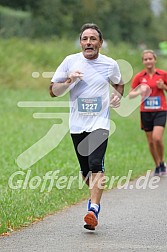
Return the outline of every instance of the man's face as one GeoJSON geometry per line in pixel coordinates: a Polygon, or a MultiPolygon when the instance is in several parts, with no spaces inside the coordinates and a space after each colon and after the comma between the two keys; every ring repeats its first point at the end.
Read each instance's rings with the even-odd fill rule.
{"type": "Polygon", "coordinates": [[[99,37],[99,33],[94,29],[89,28],[91,29],[86,29],[82,34],[80,41],[80,43],[83,53],[84,57],[88,59],[96,59],[98,57],[99,49],[101,48],[103,40],[102,42],[99,37]]]}
{"type": "Polygon", "coordinates": [[[143,61],[144,66],[148,69],[153,68],[155,65],[156,61],[153,54],[151,53],[145,53],[143,56],[142,63],[143,61]]]}

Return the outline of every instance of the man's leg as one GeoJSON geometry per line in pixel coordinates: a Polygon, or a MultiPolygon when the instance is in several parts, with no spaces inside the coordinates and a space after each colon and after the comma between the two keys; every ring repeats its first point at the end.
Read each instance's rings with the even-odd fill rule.
{"type": "Polygon", "coordinates": [[[96,173],[91,173],[89,186],[91,198],[91,202],[92,204],[96,204],[99,205],[100,203],[100,202],[102,195],[105,183],[104,178],[104,172],[100,172],[96,173]]]}
{"type": "Polygon", "coordinates": [[[100,129],[93,132],[89,135],[89,165],[91,172],[91,176],[90,174],[89,181],[90,197],[91,203],[90,208],[87,215],[83,218],[87,224],[88,225],[92,226],[96,226],[98,223],[98,216],[100,209],[100,202],[102,195],[105,183],[104,178],[104,156],[106,151],[108,139],[108,131],[100,129]]]}
{"type": "MultiPolygon", "coordinates": [[[[88,133],[84,132],[80,134],[71,134],[71,136],[73,143],[74,147],[77,157],[78,161],[80,165],[80,169],[82,174],[82,177],[86,184],[89,186],[89,178],[88,173],[89,175],[89,169],[88,156],[86,156],[82,155],[82,151],[81,154],[78,150],[78,145],[87,137],[88,133]]],[[[88,143],[85,141],[84,142],[84,145],[82,146],[83,150],[83,154],[88,147],[88,143]]]]}

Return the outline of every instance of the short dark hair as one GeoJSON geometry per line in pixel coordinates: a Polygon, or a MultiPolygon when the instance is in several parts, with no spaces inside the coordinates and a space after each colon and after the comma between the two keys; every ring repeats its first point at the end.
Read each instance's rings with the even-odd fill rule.
{"type": "Polygon", "coordinates": [[[93,29],[97,31],[99,35],[100,40],[102,41],[103,39],[103,35],[101,31],[97,25],[93,23],[87,23],[83,25],[80,30],[80,41],[81,39],[82,33],[87,29],[93,29]]]}

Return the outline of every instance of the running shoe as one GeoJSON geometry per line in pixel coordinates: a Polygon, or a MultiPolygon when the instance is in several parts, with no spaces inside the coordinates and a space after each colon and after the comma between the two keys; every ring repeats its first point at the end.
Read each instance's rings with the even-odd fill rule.
{"type": "MultiPolygon", "coordinates": [[[[86,223],[86,225],[90,225],[91,227],[92,228],[98,225],[98,213],[94,208],[90,208],[90,209],[86,215],[85,214],[84,220],[86,223]]],[[[84,227],[86,228],[85,225],[84,227]]]]}
{"type": "Polygon", "coordinates": [[[91,206],[91,199],[89,199],[87,205],[87,211],[89,211],[91,206]]]}
{"type": "Polygon", "coordinates": [[[161,162],[160,165],[160,169],[161,175],[166,175],[167,173],[167,168],[165,163],[163,162],[161,162]]]}
{"type": "Polygon", "coordinates": [[[87,224],[84,224],[84,228],[90,230],[94,231],[95,229],[95,227],[91,225],[87,224]]]}
{"type": "MultiPolygon", "coordinates": [[[[89,199],[87,205],[87,211],[89,211],[91,207],[91,199],[89,199]]],[[[101,209],[101,205],[99,203],[98,213],[98,215],[101,209]]]]}
{"type": "Polygon", "coordinates": [[[161,172],[160,167],[159,166],[155,168],[154,172],[154,176],[160,176],[161,172]]]}
{"type": "MultiPolygon", "coordinates": [[[[95,230],[95,226],[90,225],[86,223],[85,225],[84,223],[84,228],[90,230],[95,230]]],[[[91,205],[91,201],[89,198],[87,206],[88,213],[90,211],[91,205]]],[[[98,213],[99,215],[100,210],[101,206],[100,208],[100,203],[99,206],[98,213]]]]}

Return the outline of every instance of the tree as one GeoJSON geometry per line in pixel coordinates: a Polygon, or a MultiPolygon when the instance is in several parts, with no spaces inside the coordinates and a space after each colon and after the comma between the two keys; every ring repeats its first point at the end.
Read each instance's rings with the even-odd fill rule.
{"type": "Polygon", "coordinates": [[[167,0],[160,0],[163,6],[162,10],[158,16],[152,10],[152,6],[151,4],[153,0],[85,0],[40,0],[36,1],[32,0],[0,0],[0,4],[8,5],[18,9],[29,10],[32,14],[33,23],[32,30],[34,30],[34,37],[50,37],[55,35],[59,37],[68,36],[70,39],[77,38],[80,28],[83,24],[88,22],[95,23],[101,28],[105,39],[112,40],[114,44],[122,41],[137,45],[141,43],[144,43],[151,47],[153,46],[157,46],[159,40],[166,39],[166,28],[167,18],[166,14],[167,10],[167,0]]]}
{"type": "Polygon", "coordinates": [[[71,1],[53,0],[40,0],[35,8],[32,10],[35,29],[35,36],[48,36],[55,35],[60,37],[66,34],[67,31],[71,31],[72,29],[72,17],[70,12],[69,11],[69,6],[71,1]],[[66,4],[63,2],[67,2],[66,4]]]}
{"type": "Polygon", "coordinates": [[[36,6],[36,2],[38,1],[30,0],[0,0],[0,5],[5,6],[6,6],[16,9],[25,10],[34,8],[36,6]]]}

